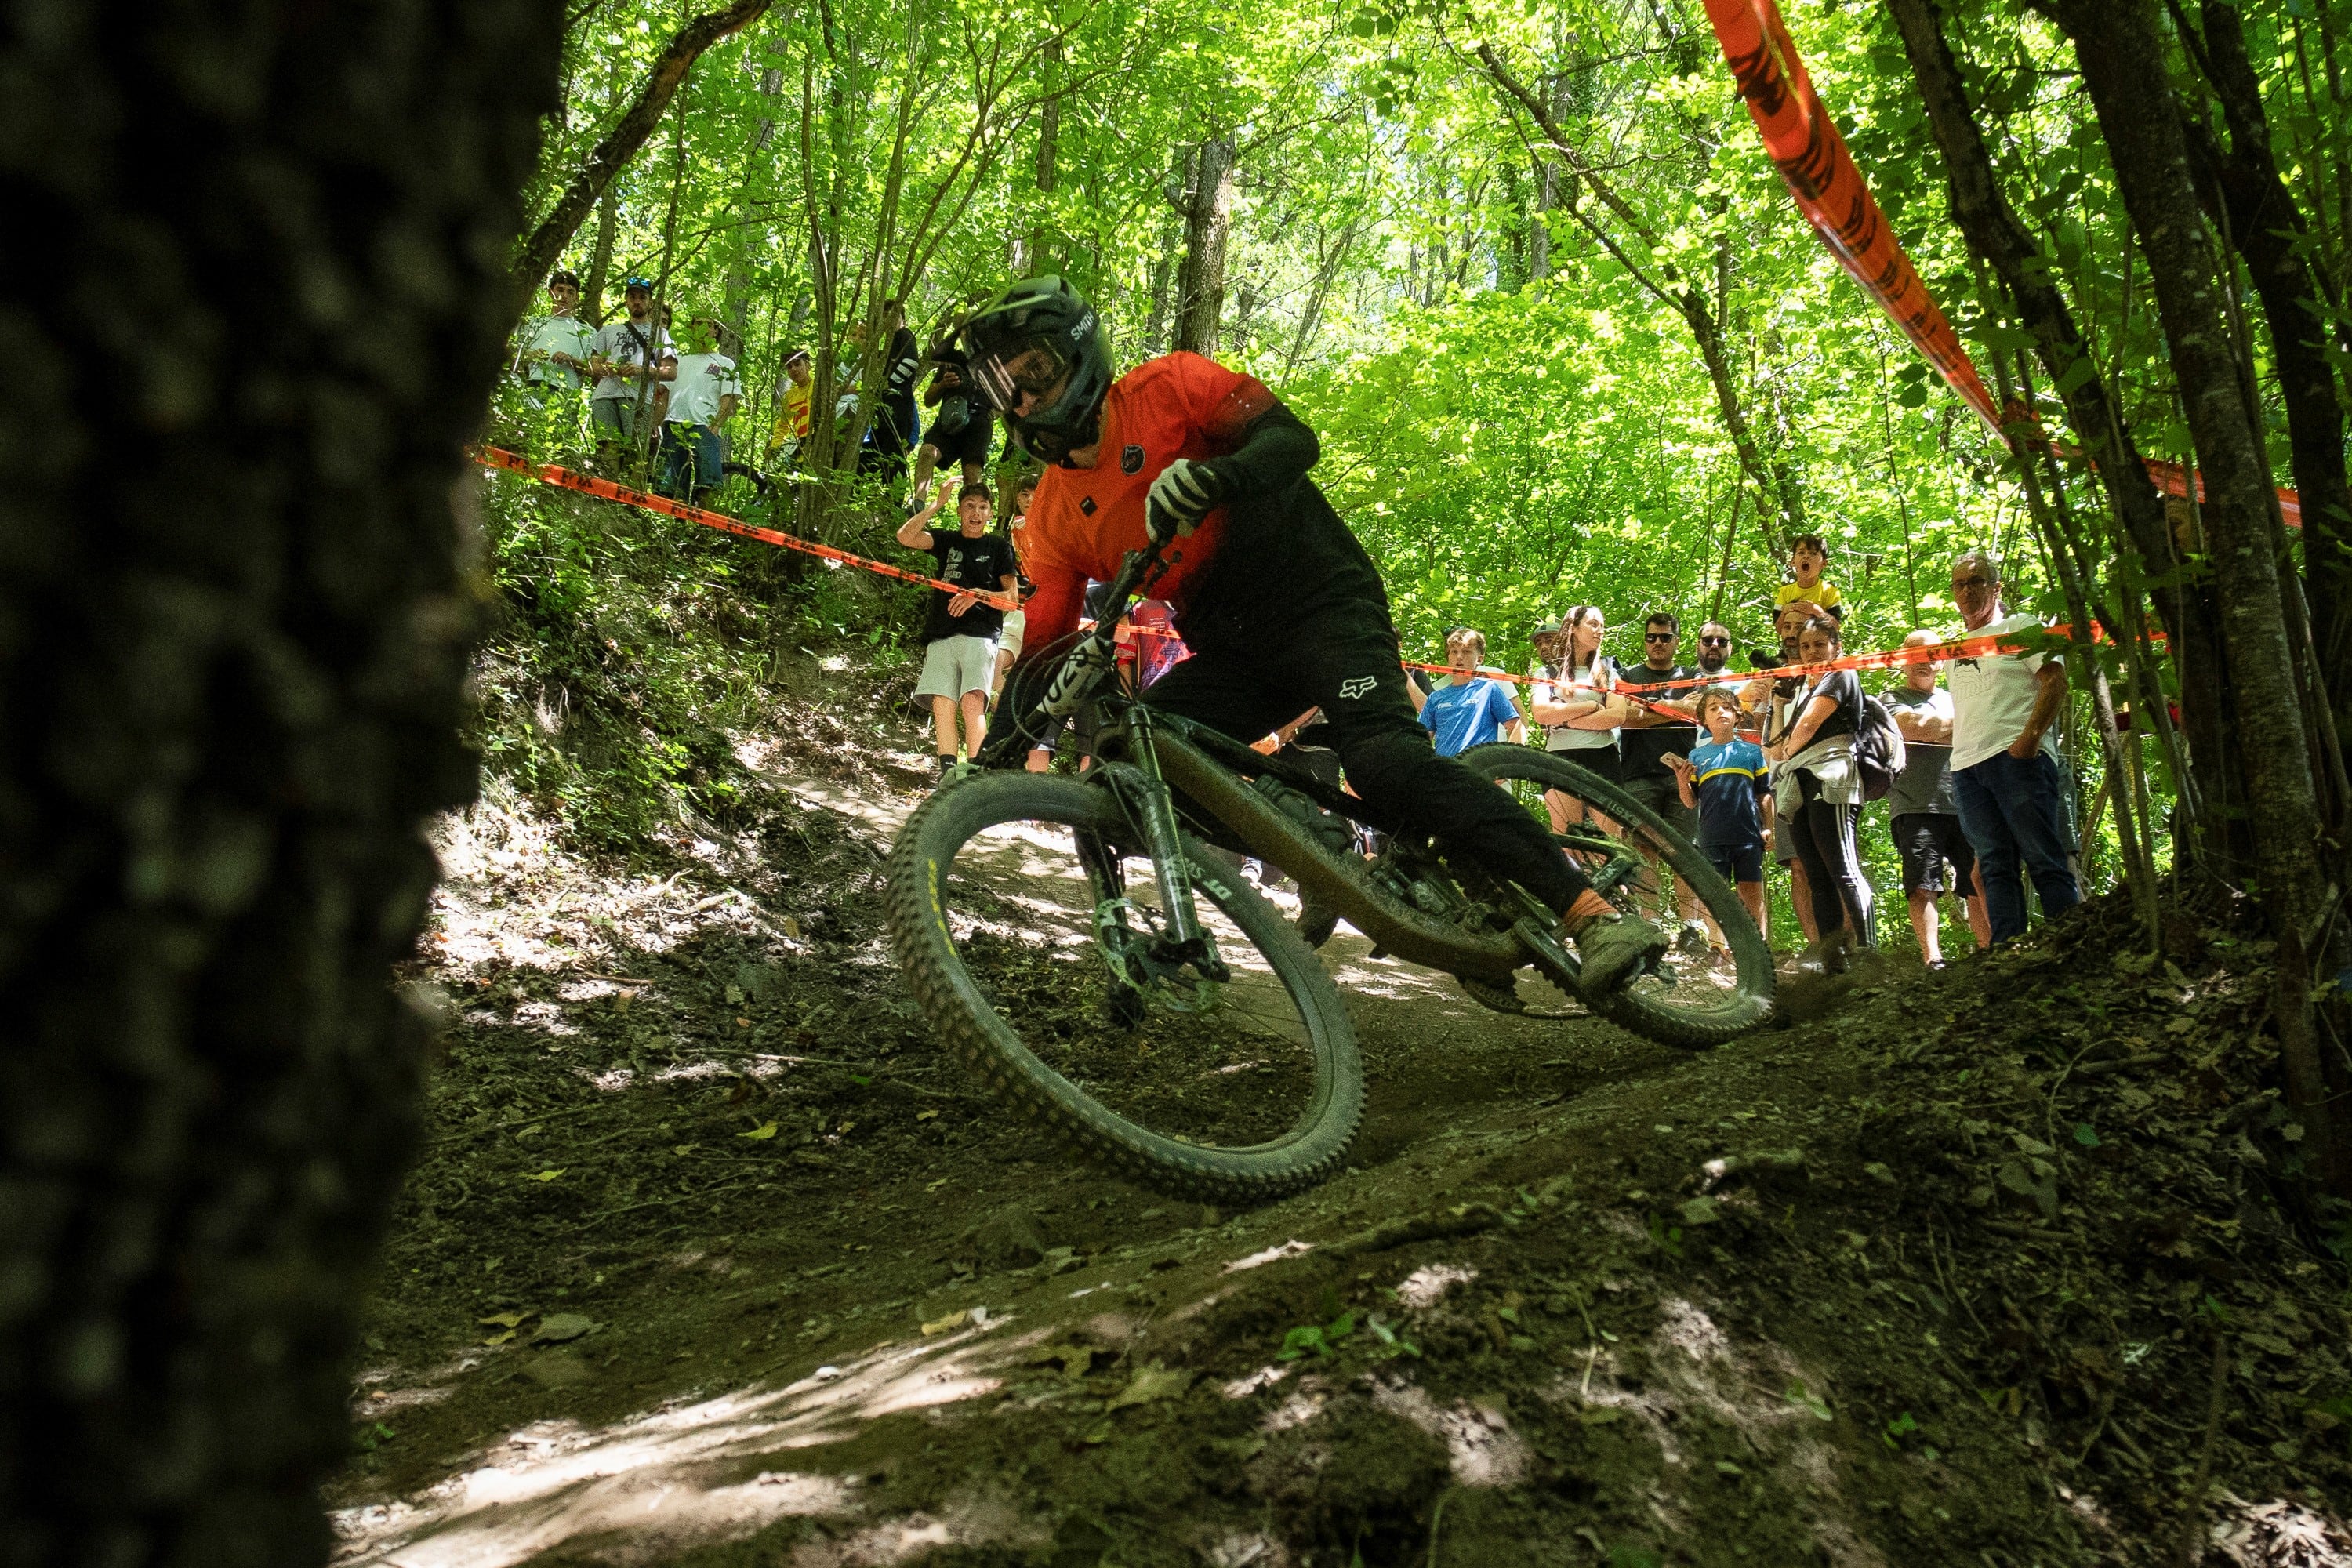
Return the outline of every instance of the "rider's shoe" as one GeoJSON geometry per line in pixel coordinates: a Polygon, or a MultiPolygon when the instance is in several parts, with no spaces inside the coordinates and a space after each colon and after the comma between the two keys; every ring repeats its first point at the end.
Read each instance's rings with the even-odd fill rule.
{"type": "Polygon", "coordinates": [[[1621,913],[1588,918],[1570,933],[1577,947],[1580,963],[1580,987],[1589,998],[1615,992],[1664,955],[1668,945],[1665,936],[1646,920],[1621,913]]]}

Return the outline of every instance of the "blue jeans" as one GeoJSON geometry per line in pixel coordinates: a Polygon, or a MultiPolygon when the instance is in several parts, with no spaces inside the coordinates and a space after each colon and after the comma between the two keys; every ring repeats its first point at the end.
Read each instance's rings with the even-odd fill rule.
{"type": "Polygon", "coordinates": [[[2046,918],[2052,918],[2080,902],[2081,893],[2070,865],[2059,769],[2048,752],[2040,751],[2021,761],[2003,752],[1950,774],[1962,830],[1979,860],[1992,940],[1998,944],[2022,935],[2027,928],[2027,909],[2020,878],[2021,860],[2032,877],[2046,918]]]}
{"type": "Polygon", "coordinates": [[[722,478],[723,447],[719,433],[707,424],[668,421],[661,432],[662,462],[656,489],[660,493],[683,500],[692,500],[698,492],[718,487],[722,478]]]}

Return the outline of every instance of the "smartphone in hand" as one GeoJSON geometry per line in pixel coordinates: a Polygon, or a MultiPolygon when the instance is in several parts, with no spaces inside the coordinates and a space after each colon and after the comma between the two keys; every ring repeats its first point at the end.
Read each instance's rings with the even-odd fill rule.
{"type": "Polygon", "coordinates": [[[1675,753],[1669,752],[1662,755],[1661,762],[1669,768],[1677,772],[1687,770],[1691,765],[1686,758],[1675,753]]]}

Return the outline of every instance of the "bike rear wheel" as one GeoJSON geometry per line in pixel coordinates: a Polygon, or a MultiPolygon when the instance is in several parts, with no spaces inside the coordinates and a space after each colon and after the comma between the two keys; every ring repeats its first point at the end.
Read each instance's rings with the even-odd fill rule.
{"type": "Polygon", "coordinates": [[[1150,865],[1111,790],[1059,775],[997,773],[950,785],[916,811],[894,847],[887,866],[889,935],[919,1006],[964,1064],[1012,1106],[1087,1157],[1141,1184],[1181,1195],[1231,1201],[1264,1200],[1320,1182],[1339,1166],[1360,1121],[1363,1076],[1351,1025],[1330,977],[1276,909],[1199,843],[1182,840],[1200,921],[1233,973],[1214,987],[1150,974],[1127,947],[1159,928],[1163,914],[1150,865]]]}
{"type": "Polygon", "coordinates": [[[1590,825],[1576,837],[1609,847],[1570,851],[1596,879],[1596,887],[1622,910],[1684,937],[1686,916],[1703,910],[1713,928],[1706,935],[1708,952],[1672,952],[1657,971],[1591,1005],[1602,1016],[1652,1039],[1685,1048],[1710,1048],[1766,1023],[1774,1011],[1775,975],[1771,952],[1733,888],[1695,846],[1621,788],[1559,755],[1524,746],[1495,744],[1465,751],[1461,759],[1487,779],[1516,784],[1532,811],[1542,812],[1541,792],[1557,790],[1581,801],[1613,825],[1607,831],[1590,825]]]}

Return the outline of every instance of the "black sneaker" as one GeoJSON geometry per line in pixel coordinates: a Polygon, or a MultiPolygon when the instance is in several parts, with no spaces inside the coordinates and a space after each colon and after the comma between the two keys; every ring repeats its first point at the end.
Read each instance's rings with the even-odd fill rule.
{"type": "Polygon", "coordinates": [[[1648,921],[1621,913],[1590,920],[1573,938],[1580,961],[1580,987],[1588,997],[1604,996],[1622,987],[1664,956],[1668,947],[1667,938],[1648,921]]]}

